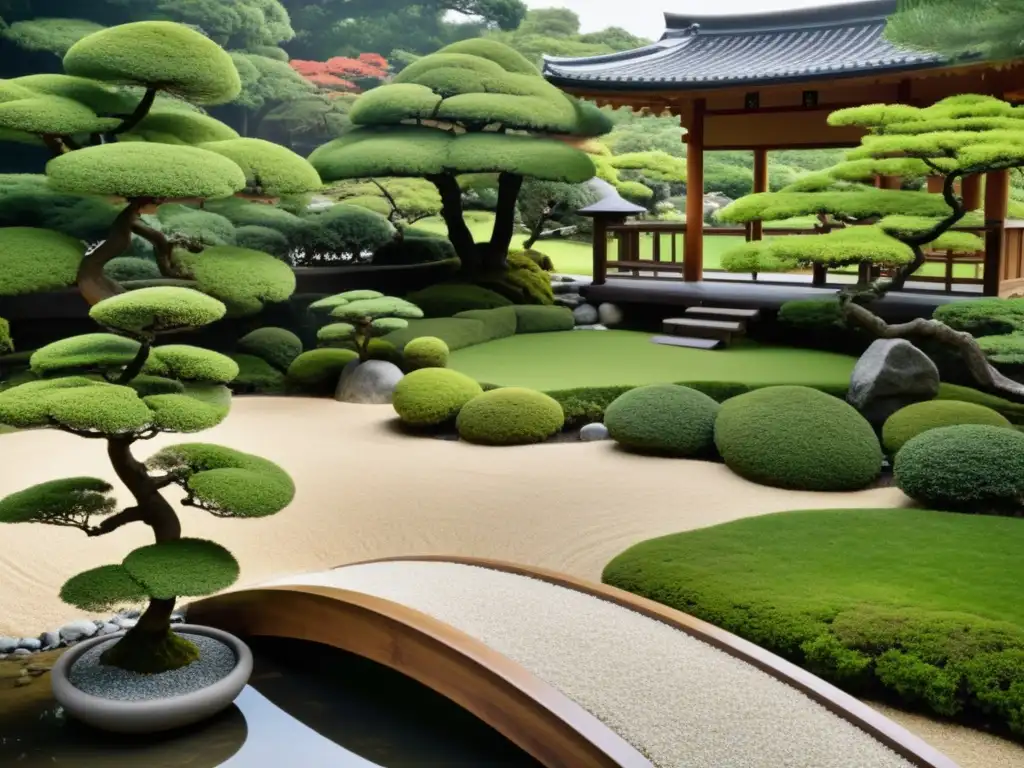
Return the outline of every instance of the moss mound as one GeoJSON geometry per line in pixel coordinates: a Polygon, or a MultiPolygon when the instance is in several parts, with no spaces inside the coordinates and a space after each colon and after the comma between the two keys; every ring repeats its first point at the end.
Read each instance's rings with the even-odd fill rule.
{"type": "Polygon", "coordinates": [[[447,368],[450,353],[447,345],[442,339],[435,337],[421,337],[412,340],[405,345],[403,352],[404,361],[407,367],[413,370],[424,368],[447,368]]]}
{"type": "Polygon", "coordinates": [[[477,285],[452,283],[443,283],[434,285],[408,295],[407,300],[421,308],[426,318],[434,318],[451,317],[458,313],[469,310],[490,309],[512,305],[512,301],[493,291],[477,285]]]}
{"type": "Polygon", "coordinates": [[[467,441],[478,444],[503,446],[528,444],[542,442],[561,430],[564,425],[565,417],[561,405],[554,399],[543,393],[523,388],[510,387],[488,391],[467,403],[458,414],[456,425],[460,436],[467,441]]]}
{"type": "Polygon", "coordinates": [[[604,422],[612,438],[622,446],[631,450],[682,457],[706,455],[713,447],[715,419],[721,406],[709,396],[694,389],[672,384],[637,387],[619,396],[605,410],[604,422]]]}
{"type": "Polygon", "coordinates": [[[254,330],[238,340],[238,348],[240,352],[260,358],[281,371],[286,371],[294,360],[303,352],[303,345],[301,339],[294,333],[284,328],[274,327],[265,327],[254,330]]]}
{"type": "Polygon", "coordinates": [[[965,424],[978,424],[1009,428],[1011,424],[1007,418],[990,408],[978,404],[948,400],[934,400],[914,404],[897,411],[885,422],[882,432],[882,440],[884,448],[890,455],[894,455],[911,439],[922,433],[935,428],[965,424]]]}
{"type": "Polygon", "coordinates": [[[248,354],[235,354],[230,357],[238,365],[239,373],[230,383],[230,387],[233,392],[239,394],[280,394],[284,392],[286,381],[285,374],[261,358],[248,354]]]}
{"type": "Polygon", "coordinates": [[[997,426],[971,424],[935,428],[913,437],[901,448],[894,461],[894,474],[897,486],[914,500],[938,509],[978,513],[1019,514],[1024,510],[1024,432],[997,426]]]}
{"type": "Polygon", "coordinates": [[[79,265],[86,251],[81,241],[55,231],[28,227],[0,227],[0,296],[7,296],[49,291],[66,287],[75,284],[79,265]]]}
{"type": "Polygon", "coordinates": [[[342,371],[347,364],[358,359],[358,354],[350,349],[322,348],[307,351],[297,356],[287,368],[287,377],[289,384],[298,389],[312,393],[332,393],[336,387],[342,371]]]}
{"type": "Polygon", "coordinates": [[[763,516],[645,541],[621,553],[604,570],[603,581],[713,623],[775,653],[861,698],[890,700],[906,708],[955,719],[970,725],[1024,736],[1024,611],[1019,596],[1024,528],[1018,520],[906,509],[797,511],[763,516]]]}
{"type": "Polygon", "coordinates": [[[870,425],[850,404],[811,388],[794,386],[777,386],[763,388],[728,400],[722,407],[715,425],[715,443],[726,463],[734,472],[753,482],[789,489],[815,491],[850,491],[865,488],[879,476],[883,452],[870,425]]]}
{"type": "Polygon", "coordinates": [[[575,326],[575,321],[572,311],[565,307],[557,306],[541,306],[521,305],[515,307],[517,318],[517,333],[521,334],[534,333],[544,333],[573,330],[575,326]]]}
{"type": "Polygon", "coordinates": [[[475,381],[462,373],[444,368],[425,368],[410,373],[400,380],[395,389],[392,399],[393,406],[401,421],[409,426],[418,427],[436,426],[449,422],[457,416],[465,405],[483,393],[481,386],[475,381]]]}

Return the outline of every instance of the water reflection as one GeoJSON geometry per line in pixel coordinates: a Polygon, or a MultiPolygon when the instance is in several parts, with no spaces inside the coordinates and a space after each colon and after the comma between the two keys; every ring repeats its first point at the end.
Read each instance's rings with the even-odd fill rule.
{"type": "Polygon", "coordinates": [[[25,687],[0,687],[0,766],[100,768],[288,768],[405,768],[452,767],[537,768],[541,765],[461,708],[412,680],[372,662],[327,647],[300,641],[260,639],[252,641],[255,663],[252,682],[229,710],[209,722],[170,733],[135,737],[100,733],[65,717],[50,695],[49,677],[41,676],[25,687]]]}

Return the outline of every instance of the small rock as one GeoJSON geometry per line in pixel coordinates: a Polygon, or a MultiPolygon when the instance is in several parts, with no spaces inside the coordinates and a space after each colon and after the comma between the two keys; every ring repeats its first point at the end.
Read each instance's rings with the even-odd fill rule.
{"type": "Polygon", "coordinates": [[[103,636],[115,633],[121,631],[121,627],[116,624],[112,623],[104,623],[102,627],[100,627],[97,633],[98,636],[103,636]]]}
{"type": "Polygon", "coordinates": [[[621,309],[616,305],[607,302],[601,304],[598,309],[601,324],[608,326],[619,325],[623,320],[623,314],[621,309]]]}
{"type": "Polygon", "coordinates": [[[18,647],[19,641],[17,638],[2,636],[0,639],[0,653],[8,654],[14,651],[18,647]]]}
{"type": "Polygon", "coordinates": [[[131,618],[119,614],[112,619],[112,623],[123,629],[131,629],[137,624],[138,620],[137,618],[131,618]]]}
{"type": "Polygon", "coordinates": [[[183,612],[174,612],[171,616],[171,623],[185,623],[186,614],[183,612]]]}
{"type": "Polygon", "coordinates": [[[47,651],[52,650],[60,646],[61,638],[58,632],[52,631],[42,632],[38,639],[41,644],[41,650],[47,651]]]}
{"type": "Polygon", "coordinates": [[[610,439],[609,431],[603,423],[595,422],[584,426],[580,431],[580,439],[586,442],[601,441],[610,439]]]}
{"type": "Polygon", "coordinates": [[[16,687],[23,687],[31,684],[32,680],[31,676],[24,676],[16,679],[14,683],[16,687]]]}
{"type": "Polygon", "coordinates": [[[591,325],[578,325],[572,330],[583,331],[605,331],[609,329],[605,326],[600,324],[595,324],[591,325]]]}
{"type": "Polygon", "coordinates": [[[40,675],[51,670],[53,665],[45,664],[33,663],[26,666],[25,671],[31,675],[40,675]]]}
{"type": "Polygon", "coordinates": [[[33,652],[41,650],[42,646],[42,642],[36,638],[21,638],[18,643],[19,648],[33,652]]]}
{"type": "Polygon", "coordinates": [[[405,374],[395,364],[385,361],[371,360],[355,365],[349,364],[342,372],[334,398],[341,402],[364,404],[390,404],[395,387],[405,374]]]}
{"type": "Polygon", "coordinates": [[[19,657],[28,656],[32,654],[32,651],[24,648],[19,647],[14,650],[12,655],[19,657]]]}
{"type": "Polygon", "coordinates": [[[61,638],[66,642],[70,643],[91,637],[96,634],[98,628],[93,621],[83,620],[79,620],[62,626],[59,631],[61,638]]]}
{"type": "Polygon", "coordinates": [[[580,285],[577,281],[568,278],[567,280],[552,283],[552,292],[557,295],[562,295],[574,293],[578,293],[580,285]]]}
{"type": "Polygon", "coordinates": [[[138,619],[141,615],[141,610],[137,609],[132,609],[119,612],[118,616],[128,619],[138,619]]]}
{"type": "Polygon", "coordinates": [[[571,308],[575,308],[586,303],[586,299],[578,293],[569,293],[565,294],[557,295],[554,298],[555,305],[564,306],[571,308]]]}
{"type": "Polygon", "coordinates": [[[597,323],[599,318],[598,310],[590,304],[582,304],[573,309],[573,315],[577,325],[591,325],[597,323]]]}
{"type": "Polygon", "coordinates": [[[104,625],[107,622],[103,620],[94,620],[94,622],[93,622],[97,628],[97,629],[101,629],[104,625]]]}

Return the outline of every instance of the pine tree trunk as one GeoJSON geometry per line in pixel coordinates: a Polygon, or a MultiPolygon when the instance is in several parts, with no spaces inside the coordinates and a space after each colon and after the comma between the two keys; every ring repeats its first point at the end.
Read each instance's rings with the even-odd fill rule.
{"type": "Polygon", "coordinates": [[[131,246],[132,229],[143,202],[138,200],[131,200],[123,211],[117,216],[105,241],[81,261],[76,280],[80,293],[90,306],[123,292],[123,288],[104,274],[104,267],[110,261],[126,252],[131,246]]]}
{"type": "Polygon", "coordinates": [[[448,229],[448,238],[461,261],[463,273],[476,274],[480,271],[480,256],[472,235],[465,221],[462,203],[462,192],[454,176],[447,174],[427,177],[438,189],[442,202],[441,215],[448,229]]]}
{"type": "Polygon", "coordinates": [[[482,267],[485,272],[503,271],[514,234],[516,209],[519,192],[523,183],[523,177],[517,174],[503,173],[499,175],[498,197],[495,220],[490,241],[485,250],[482,267]]]}

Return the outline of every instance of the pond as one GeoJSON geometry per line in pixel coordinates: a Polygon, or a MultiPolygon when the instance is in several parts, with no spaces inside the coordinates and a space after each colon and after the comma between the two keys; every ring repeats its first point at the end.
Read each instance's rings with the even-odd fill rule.
{"type": "Polygon", "coordinates": [[[0,672],[0,764],[23,767],[72,766],[79,768],[248,768],[270,766],[317,768],[421,768],[426,765],[460,767],[539,768],[540,764],[474,716],[419,683],[374,662],[322,645],[303,641],[259,638],[249,642],[254,654],[254,671],[249,684],[234,705],[222,715],[199,726],[167,734],[138,737],[103,734],[66,718],[51,697],[48,675],[33,676],[31,684],[13,685],[21,666],[5,661],[0,672]]]}

